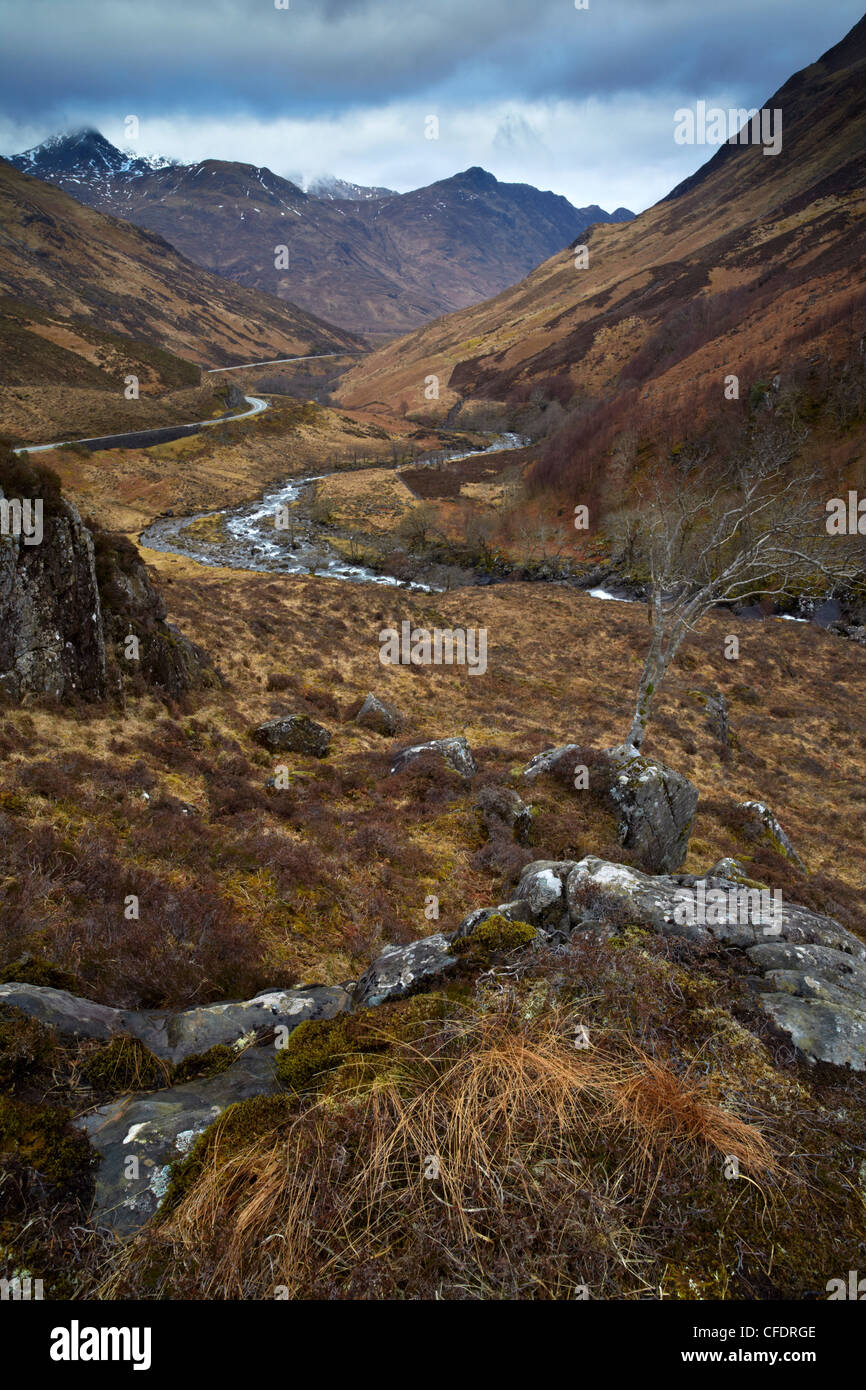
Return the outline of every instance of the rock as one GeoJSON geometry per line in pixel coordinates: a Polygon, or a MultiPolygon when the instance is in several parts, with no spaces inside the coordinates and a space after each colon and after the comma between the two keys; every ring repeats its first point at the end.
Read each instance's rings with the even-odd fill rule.
{"type": "Polygon", "coordinates": [[[607,751],[613,780],[609,784],[609,795],[619,815],[619,838],[622,845],[634,852],[642,868],[652,873],[668,873],[680,867],[687,854],[688,842],[698,802],[698,790],[680,773],[621,747],[607,751]]]}
{"type": "Polygon", "coordinates": [[[472,934],[478,925],[492,916],[503,916],[510,921],[519,922],[530,922],[530,906],[526,900],[517,899],[510,902],[487,908],[479,908],[468,914],[453,932],[448,935],[447,940],[453,941],[464,939],[472,934]]]}
{"type": "Polygon", "coordinates": [[[566,892],[567,879],[574,866],[574,861],[535,861],[524,868],[517,887],[517,899],[524,908],[524,919],[548,934],[568,934],[571,924],[566,892]]]}
{"type": "Polygon", "coordinates": [[[216,1076],[155,1092],[129,1095],[108,1103],[73,1123],[85,1131],[101,1158],[97,1174],[92,1220],[122,1236],[136,1231],[157,1211],[169,1184],[169,1165],[186,1155],[193,1142],[229,1105],[262,1094],[276,1093],[280,1089],[275,1070],[276,1055],[274,1048],[250,1048],[229,1068],[216,1076]],[[137,1166],[127,1162],[131,1157],[137,1159],[137,1166]]]}
{"type": "Polygon", "coordinates": [[[221,1003],[180,1011],[139,1011],[110,1008],[57,989],[20,983],[0,984],[0,1000],[55,1028],[61,1036],[106,1040],[117,1034],[131,1034],[147,1046],[156,1056],[177,1063],[216,1044],[233,1044],[263,1029],[281,1025],[290,1030],[306,1019],[330,1018],[348,1006],[350,995],[342,986],[315,986],[297,989],[265,991],[248,1001],[221,1003]]]}
{"type": "Polygon", "coordinates": [[[38,544],[27,544],[23,535],[0,535],[0,692],[16,701],[29,694],[63,698],[74,693],[86,699],[103,699],[108,689],[102,612],[96,576],[92,536],[72,504],[59,500],[51,509],[37,497],[43,506],[42,538],[38,544]]]}
{"type": "Polygon", "coordinates": [[[706,718],[713,736],[725,747],[730,746],[729,714],[725,697],[723,693],[719,691],[707,692],[699,690],[693,690],[688,693],[703,705],[706,718]]]}
{"type": "Polygon", "coordinates": [[[391,766],[390,773],[394,774],[403,770],[410,762],[428,752],[433,752],[441,755],[447,765],[468,781],[475,775],[477,769],[467,740],[461,736],[430,741],[410,746],[397,752],[391,766]]]}
{"type": "Polygon", "coordinates": [[[542,774],[553,772],[562,760],[570,754],[580,752],[580,745],[573,743],[544,750],[533,757],[523,770],[522,776],[527,781],[532,781],[542,774]]]}
{"type": "Polygon", "coordinates": [[[808,1060],[825,1062],[859,1071],[866,1071],[866,1010],[856,1010],[835,1002],[831,1003],[815,998],[800,998],[787,992],[760,995],[760,1004],[774,1024],[808,1060]]]}
{"type": "Polygon", "coordinates": [[[271,751],[288,751],[321,758],[327,756],[331,739],[330,733],[306,715],[293,715],[266,722],[255,729],[253,736],[255,740],[271,751]]]}
{"type": "Polygon", "coordinates": [[[528,844],[532,823],[532,807],[528,805],[510,788],[488,786],[481,789],[476,799],[476,806],[481,814],[482,823],[490,836],[505,828],[511,830],[516,842],[523,845],[528,844]]]}
{"type": "Polygon", "coordinates": [[[586,929],[613,920],[617,926],[633,923],[646,925],[664,935],[684,936],[696,942],[743,950],[746,959],[762,973],[756,1003],[782,1033],[809,1058],[866,1071],[866,945],[831,918],[784,901],[774,918],[742,907],[756,901],[742,896],[758,892],[733,879],[651,875],[589,856],[575,865],[568,876],[566,890],[572,927],[586,929]],[[702,886],[704,893],[719,889],[726,899],[706,921],[677,920],[684,888],[694,896],[702,886]]]}
{"type": "Polygon", "coordinates": [[[746,869],[740,861],[732,857],[724,857],[708,870],[706,874],[706,878],[724,878],[739,882],[749,882],[749,876],[746,869]]]}
{"type": "Polygon", "coordinates": [[[355,718],[355,722],[361,727],[367,728],[385,737],[394,737],[398,732],[402,721],[398,712],[391,706],[382,701],[373,694],[368,694],[355,718]]]}
{"type": "Polygon", "coordinates": [[[352,1002],[353,1007],[371,1007],[389,1000],[402,998],[424,981],[432,979],[454,966],[457,962],[450,950],[449,941],[442,933],[437,933],[404,946],[390,946],[365,971],[355,987],[352,1002]]]}
{"type": "Polygon", "coordinates": [[[762,838],[778,852],[804,870],[805,866],[770,808],[758,801],[745,801],[738,808],[748,814],[758,829],[762,838]]]}
{"type": "Polygon", "coordinates": [[[13,498],[27,497],[43,505],[42,540],[29,545],[23,535],[0,535],[0,692],[17,701],[30,694],[101,700],[136,676],[176,697],[196,685],[218,683],[218,676],[203,652],[165,621],[165,606],[152,584],[137,549],[126,537],[88,528],[73,505],[58,494],[56,480],[23,460],[10,463],[0,450],[0,480],[13,498]],[[128,637],[136,638],[136,655],[126,651],[128,637]]]}

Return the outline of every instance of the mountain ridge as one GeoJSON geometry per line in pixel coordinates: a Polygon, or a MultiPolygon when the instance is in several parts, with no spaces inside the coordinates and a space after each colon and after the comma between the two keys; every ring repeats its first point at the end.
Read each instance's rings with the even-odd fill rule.
{"type": "Polygon", "coordinates": [[[131,159],[91,129],[67,137],[57,136],[9,160],[18,169],[57,185],[87,205],[155,231],[188,258],[217,273],[296,304],[355,333],[392,335],[499,293],[597,222],[629,220],[632,214],[622,207],[610,215],[596,204],[576,209],[565,197],[524,184],[506,184],[477,166],[404,194],[357,187],[360,198],[321,196],[260,165],[209,158],[192,164],[131,159]]]}

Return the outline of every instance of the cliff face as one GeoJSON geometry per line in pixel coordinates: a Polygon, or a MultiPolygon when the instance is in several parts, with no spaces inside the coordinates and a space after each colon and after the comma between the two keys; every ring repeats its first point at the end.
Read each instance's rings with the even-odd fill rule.
{"type": "Polygon", "coordinates": [[[56,477],[5,452],[0,459],[0,693],[15,702],[29,695],[98,700],[121,692],[127,684],[160,689],[174,696],[197,685],[214,683],[219,679],[205,654],[165,621],[165,608],[137,551],[127,539],[87,527],[72,504],[62,497],[56,477]]]}
{"type": "Polygon", "coordinates": [[[100,699],[107,693],[105,644],[101,605],[95,570],[93,537],[72,505],[62,501],[55,513],[43,516],[41,541],[31,545],[22,534],[0,534],[0,690],[15,701],[30,693],[62,698],[74,693],[85,698],[100,699]]]}

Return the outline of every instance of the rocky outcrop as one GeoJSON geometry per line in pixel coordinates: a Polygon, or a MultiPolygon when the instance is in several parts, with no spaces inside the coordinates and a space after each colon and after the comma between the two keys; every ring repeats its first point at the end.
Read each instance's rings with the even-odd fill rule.
{"type": "Polygon", "coordinates": [[[477,768],[469,744],[465,737],[450,737],[413,745],[398,751],[393,760],[390,772],[394,774],[400,772],[414,760],[428,753],[439,754],[444,762],[467,781],[475,775],[477,768]]]}
{"type": "Polygon", "coordinates": [[[102,699],[107,691],[106,657],[101,605],[95,570],[93,538],[74,507],[59,499],[49,513],[44,499],[36,498],[43,508],[40,541],[30,545],[22,534],[0,534],[0,692],[17,701],[28,695],[43,695],[61,698],[74,694],[87,699],[102,699]]]}
{"type": "Polygon", "coordinates": [[[217,1119],[229,1105],[280,1090],[276,1075],[276,1054],[272,1049],[250,1048],[222,1074],[156,1092],[128,1095],[94,1110],[78,1122],[100,1155],[91,1220],[123,1237],[139,1229],[157,1211],[168,1188],[172,1163],[183,1158],[198,1135],[217,1119]]]}
{"type": "Polygon", "coordinates": [[[355,721],[360,727],[369,729],[385,737],[394,737],[398,732],[402,721],[399,714],[394,708],[370,693],[366,696],[360,709],[355,717],[355,721]]]}
{"type": "Polygon", "coordinates": [[[624,746],[607,751],[611,774],[609,794],[619,818],[618,833],[621,844],[633,852],[640,866],[649,872],[668,873],[680,867],[686,857],[689,839],[698,801],[698,791],[683,775],[664,765],[635,754],[624,746]]]}
{"type": "Polygon", "coordinates": [[[107,1040],[119,1034],[135,1036],[158,1057],[176,1064],[217,1044],[232,1044],[281,1025],[290,1030],[306,1019],[330,1018],[348,1006],[350,995],[342,986],[314,986],[262,992],[251,1000],[208,1005],[177,1012],[158,1010],[142,1011],[118,1009],[94,1003],[61,990],[21,983],[0,984],[0,1000],[54,1028],[63,1037],[107,1040]]]}
{"type": "Polygon", "coordinates": [[[75,507],[62,497],[56,475],[0,449],[0,661],[0,692],[15,701],[30,696],[99,700],[138,679],[175,696],[199,684],[215,683],[218,679],[205,654],[165,622],[165,608],[135,547],[125,537],[111,535],[84,523],[75,507]]]}
{"type": "Polygon", "coordinates": [[[148,687],[160,689],[173,697],[196,687],[217,685],[219,678],[206,653],[188,639],[172,624],[167,623],[164,601],[152,583],[136,547],[124,536],[96,530],[94,534],[95,565],[102,609],[106,656],[110,684],[117,688],[139,676],[148,687]]]}
{"type": "Polygon", "coordinates": [[[323,759],[328,753],[331,740],[331,733],[306,715],[293,715],[266,722],[254,730],[253,738],[271,752],[289,751],[323,759]]]}

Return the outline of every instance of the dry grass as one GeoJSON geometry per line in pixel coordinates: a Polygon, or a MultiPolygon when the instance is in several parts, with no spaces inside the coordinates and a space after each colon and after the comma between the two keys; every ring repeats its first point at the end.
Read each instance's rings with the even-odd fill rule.
{"type": "MultiPolygon", "coordinates": [[[[555,1010],[527,1020],[511,1001],[490,1012],[462,1015],[415,1041],[392,1041],[384,1068],[359,1081],[355,1067],[345,1066],[330,1090],[290,1121],[240,1147],[223,1147],[217,1124],[205,1170],[159,1234],[172,1247],[172,1267],[195,1267],[199,1297],[269,1297],[281,1285],[288,1297],[375,1295],[374,1283],[390,1284],[412,1251],[418,1262],[405,1296],[480,1297],[572,1297],[576,1283],[593,1282],[592,1297],[647,1294],[646,1247],[642,1228],[662,1172],[677,1168],[692,1178],[733,1154],[746,1175],[766,1184],[780,1171],[770,1145],[758,1128],[718,1105],[708,1084],[634,1050],[577,1049],[573,1043],[574,1019],[555,1010]]],[[[142,1253],[133,1246],[102,1290],[105,1297],[121,1286],[142,1253]]]]}

